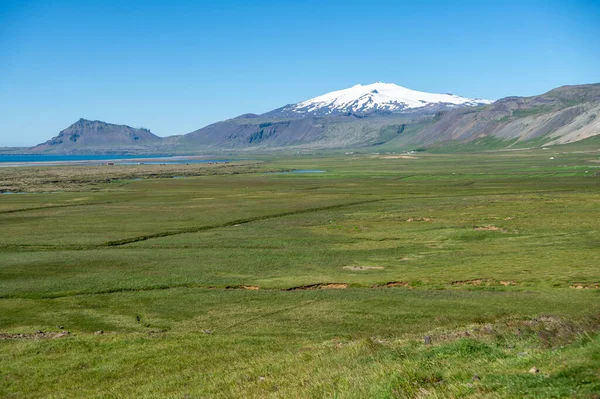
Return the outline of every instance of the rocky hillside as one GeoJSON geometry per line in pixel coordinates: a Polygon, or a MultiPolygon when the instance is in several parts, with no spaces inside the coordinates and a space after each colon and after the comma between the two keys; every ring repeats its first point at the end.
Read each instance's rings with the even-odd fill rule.
{"type": "Polygon", "coordinates": [[[499,100],[490,105],[467,110],[463,109],[439,114],[436,121],[423,128],[415,138],[415,142],[430,145],[442,145],[449,142],[467,142],[486,137],[492,137],[506,142],[510,145],[534,140],[542,145],[562,144],[577,141],[600,134],[600,84],[590,84],[590,85],[564,86],[538,96],[528,97],[510,97],[499,100]]]}
{"type": "Polygon", "coordinates": [[[153,134],[147,129],[137,129],[129,126],[112,124],[100,121],[94,121],[81,119],[60,132],[57,136],[31,149],[31,152],[50,153],[88,153],[93,152],[102,153],[118,151],[136,151],[151,150],[156,145],[160,143],[161,138],[153,134]]]}
{"type": "Polygon", "coordinates": [[[210,125],[189,134],[178,137],[174,144],[180,149],[189,148],[247,150],[261,150],[289,148],[320,148],[325,149],[369,146],[387,141],[390,137],[385,137],[385,128],[392,125],[415,122],[421,118],[413,115],[374,115],[367,117],[362,117],[355,115],[343,115],[323,117],[315,117],[309,116],[301,118],[285,119],[272,119],[264,116],[240,117],[210,125]]]}

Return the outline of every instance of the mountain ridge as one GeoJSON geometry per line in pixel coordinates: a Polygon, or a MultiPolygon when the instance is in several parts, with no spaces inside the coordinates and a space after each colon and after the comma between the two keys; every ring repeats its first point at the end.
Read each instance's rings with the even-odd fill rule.
{"type": "MultiPolygon", "coordinates": [[[[495,140],[500,147],[536,140],[545,145],[570,143],[600,134],[600,83],[562,86],[537,96],[523,97],[510,96],[495,101],[472,99],[446,94],[425,93],[431,101],[421,107],[419,103],[397,103],[388,101],[391,97],[385,94],[371,102],[367,100],[381,93],[371,85],[353,87],[358,97],[344,96],[345,89],[270,111],[261,115],[245,114],[209,125],[189,133],[161,138],[152,134],[149,130],[82,119],[60,132],[58,136],[31,149],[35,153],[140,152],[240,151],[296,149],[310,149],[374,148],[381,145],[398,149],[441,147],[450,144],[475,142],[486,137],[495,140]],[[456,103],[434,102],[440,98],[447,100],[449,95],[456,103]],[[330,101],[321,101],[325,95],[330,101]]],[[[392,89],[423,94],[396,85],[375,83],[392,89]]],[[[417,96],[410,101],[419,101],[417,96]]]]}

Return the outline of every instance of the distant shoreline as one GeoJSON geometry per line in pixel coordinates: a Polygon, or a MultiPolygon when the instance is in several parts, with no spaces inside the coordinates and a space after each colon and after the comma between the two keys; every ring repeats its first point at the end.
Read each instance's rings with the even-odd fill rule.
{"type": "Polygon", "coordinates": [[[154,156],[150,155],[134,155],[130,156],[124,155],[63,155],[22,155],[13,154],[9,155],[0,155],[0,167],[54,166],[83,165],[109,165],[113,164],[118,165],[141,164],[174,164],[197,163],[224,163],[231,161],[227,159],[215,159],[215,157],[210,155],[169,156],[161,155],[154,156]],[[12,157],[21,157],[26,160],[11,160],[12,157]],[[29,158],[37,158],[46,156],[47,160],[39,159],[26,159],[29,158]]]}

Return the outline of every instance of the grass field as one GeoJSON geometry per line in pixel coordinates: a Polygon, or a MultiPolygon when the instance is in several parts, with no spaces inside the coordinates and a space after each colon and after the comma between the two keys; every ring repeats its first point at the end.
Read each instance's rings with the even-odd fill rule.
{"type": "Polygon", "coordinates": [[[112,175],[105,168],[55,167],[48,169],[0,169],[1,184],[34,194],[0,195],[0,398],[124,397],[225,398],[235,397],[442,398],[600,397],[600,162],[600,151],[565,150],[543,149],[466,154],[292,156],[228,165],[227,169],[160,171],[122,167],[112,175]],[[272,173],[296,169],[319,169],[327,173],[272,173]]]}

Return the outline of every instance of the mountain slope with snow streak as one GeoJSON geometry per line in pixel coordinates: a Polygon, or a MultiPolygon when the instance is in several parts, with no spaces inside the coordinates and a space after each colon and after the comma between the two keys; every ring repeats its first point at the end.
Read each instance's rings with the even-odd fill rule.
{"type": "Polygon", "coordinates": [[[281,109],[282,113],[292,113],[300,115],[322,116],[349,113],[394,112],[399,112],[427,107],[452,107],[485,105],[493,102],[488,100],[466,98],[450,94],[438,94],[416,91],[390,83],[377,82],[369,85],[356,85],[350,88],[331,92],[281,109]]]}

